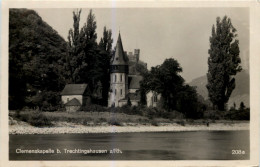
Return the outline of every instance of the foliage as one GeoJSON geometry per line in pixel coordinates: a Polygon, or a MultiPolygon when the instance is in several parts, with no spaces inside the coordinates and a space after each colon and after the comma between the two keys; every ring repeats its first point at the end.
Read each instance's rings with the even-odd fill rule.
{"type": "Polygon", "coordinates": [[[243,102],[242,103],[241,101],[239,110],[244,110],[245,108],[245,106],[243,102]]]}
{"type": "Polygon", "coordinates": [[[20,109],[19,111],[18,109],[17,114],[14,115],[14,118],[20,120],[27,122],[31,125],[34,126],[39,127],[52,126],[52,124],[50,120],[42,113],[38,111],[27,111],[24,113],[22,115],[20,109]]]}
{"type": "Polygon", "coordinates": [[[69,73],[68,74],[68,78],[69,82],[74,83],[82,83],[82,79],[81,79],[79,74],[84,73],[82,72],[86,69],[87,65],[86,59],[85,59],[82,47],[83,47],[83,40],[81,36],[79,27],[80,21],[81,10],[78,11],[74,11],[73,14],[73,21],[74,21],[73,25],[73,29],[70,29],[68,35],[68,53],[67,58],[66,67],[69,73]]]}
{"type": "Polygon", "coordinates": [[[207,75],[208,81],[207,88],[209,93],[209,97],[212,103],[220,110],[225,110],[225,104],[227,103],[232,92],[235,88],[235,77],[236,73],[241,71],[242,69],[240,65],[241,61],[239,55],[239,42],[236,37],[237,37],[236,30],[231,23],[231,19],[226,16],[224,16],[222,20],[218,17],[216,20],[216,29],[213,24],[212,30],[212,34],[210,38],[210,45],[208,63],[209,68],[207,75]]]}
{"type": "Polygon", "coordinates": [[[110,60],[112,56],[112,45],[113,41],[112,36],[112,31],[107,29],[105,26],[103,32],[103,36],[101,39],[99,43],[100,56],[100,60],[102,68],[101,82],[102,84],[102,100],[101,104],[105,106],[107,106],[108,93],[110,86],[110,71],[109,73],[110,65],[110,60]]]}
{"type": "Polygon", "coordinates": [[[95,16],[91,9],[88,15],[86,22],[83,27],[79,29],[81,9],[77,12],[73,12],[73,21],[74,19],[73,29],[70,29],[68,37],[69,42],[68,49],[69,50],[68,54],[67,63],[71,78],[69,79],[73,83],[87,83],[89,86],[93,96],[93,103],[100,104],[106,106],[108,97],[109,85],[110,76],[109,75],[110,60],[112,55],[112,45],[113,41],[112,36],[112,31],[104,27],[103,36],[98,45],[97,42],[96,23],[95,16]]]}
{"type": "Polygon", "coordinates": [[[127,105],[130,106],[132,105],[130,98],[128,96],[127,105]]]}
{"type": "Polygon", "coordinates": [[[32,10],[22,9],[10,9],[9,32],[9,109],[20,109],[25,106],[34,107],[42,107],[42,99],[46,97],[41,93],[45,92],[49,96],[46,102],[49,103],[50,101],[53,106],[58,105],[60,100],[55,98],[55,94],[58,94],[63,88],[65,83],[65,79],[63,76],[64,69],[63,65],[65,61],[66,49],[66,44],[63,38],[59,36],[57,32],[44,22],[38,14],[32,10]]]}
{"type": "Polygon", "coordinates": [[[151,68],[151,71],[147,72],[143,75],[144,78],[140,85],[141,85],[140,92],[141,90],[141,100],[142,104],[145,104],[146,99],[146,93],[152,90],[160,94],[163,98],[163,104],[164,102],[163,108],[169,111],[176,110],[182,112],[186,117],[193,118],[198,118],[202,117],[203,112],[205,108],[204,104],[199,101],[196,90],[192,87],[184,83],[184,79],[180,75],[179,73],[182,72],[182,69],[177,61],[172,58],[165,60],[162,65],[160,65],[151,68]]]}
{"type": "Polygon", "coordinates": [[[143,80],[140,85],[143,96],[148,92],[151,90],[162,94],[162,97],[164,97],[164,107],[168,109],[176,109],[177,102],[177,98],[175,95],[179,92],[183,85],[184,81],[184,79],[178,74],[183,71],[182,70],[182,69],[177,61],[172,58],[168,59],[166,59],[162,65],[159,65],[155,67],[152,67],[150,72],[145,73],[144,76],[143,80]]]}

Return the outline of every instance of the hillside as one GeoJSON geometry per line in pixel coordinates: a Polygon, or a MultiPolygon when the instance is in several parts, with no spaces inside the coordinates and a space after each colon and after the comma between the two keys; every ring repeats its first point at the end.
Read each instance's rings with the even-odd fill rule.
{"type": "MultiPolygon", "coordinates": [[[[249,85],[250,87],[249,80],[249,71],[247,70],[243,70],[236,75],[236,87],[233,91],[229,100],[228,105],[229,107],[236,103],[236,106],[239,107],[240,102],[242,102],[243,101],[247,108],[248,107],[249,107],[249,85]]],[[[198,93],[204,97],[204,99],[208,99],[208,92],[206,86],[207,82],[207,78],[206,75],[201,77],[200,77],[193,80],[189,83],[192,86],[196,86],[196,89],[198,93]]]]}
{"type": "Polygon", "coordinates": [[[35,11],[26,9],[10,9],[9,14],[9,109],[17,109],[26,105],[31,107],[38,106],[43,107],[43,105],[48,106],[54,105],[58,103],[57,94],[64,85],[64,68],[66,57],[66,42],[54,29],[45,22],[42,19],[35,11]]]}

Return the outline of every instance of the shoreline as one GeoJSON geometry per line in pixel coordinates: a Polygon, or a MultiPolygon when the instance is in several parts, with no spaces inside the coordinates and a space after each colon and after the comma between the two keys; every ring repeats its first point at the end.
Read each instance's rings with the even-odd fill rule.
{"type": "Polygon", "coordinates": [[[199,131],[231,131],[248,130],[250,129],[250,125],[249,121],[247,122],[222,123],[212,123],[208,126],[204,125],[196,125],[188,124],[184,126],[175,123],[171,123],[161,124],[159,126],[145,125],[138,124],[130,126],[129,125],[121,126],[102,125],[98,126],[88,126],[73,124],[68,124],[60,126],[50,127],[35,127],[25,123],[24,122],[19,124],[13,125],[9,125],[9,135],[36,134],[79,134],[102,133],[122,133],[145,132],[176,132],[199,131]]]}

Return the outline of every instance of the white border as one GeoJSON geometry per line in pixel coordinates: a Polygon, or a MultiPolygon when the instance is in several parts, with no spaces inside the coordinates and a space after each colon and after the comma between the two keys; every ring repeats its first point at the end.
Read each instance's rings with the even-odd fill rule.
{"type": "Polygon", "coordinates": [[[259,130],[260,92],[260,50],[260,9],[259,11],[260,2],[256,1],[220,1],[216,2],[210,1],[177,1],[173,2],[169,1],[138,1],[140,2],[132,1],[70,1],[2,1],[2,31],[1,42],[2,42],[0,74],[1,80],[0,88],[1,96],[0,116],[1,143],[0,148],[1,166],[8,166],[31,167],[40,166],[116,166],[191,166],[259,166],[259,130]],[[8,118],[8,32],[9,8],[124,8],[139,8],[148,7],[152,8],[173,7],[250,7],[250,85],[250,106],[251,110],[250,131],[250,160],[244,160],[202,161],[179,160],[173,161],[9,161],[9,151],[8,118]]]}

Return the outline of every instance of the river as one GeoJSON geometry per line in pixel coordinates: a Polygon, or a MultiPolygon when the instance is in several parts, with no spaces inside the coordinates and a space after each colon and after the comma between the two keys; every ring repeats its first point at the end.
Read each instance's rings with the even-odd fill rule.
{"type": "Polygon", "coordinates": [[[149,132],[145,133],[120,133],[114,134],[110,133],[102,134],[61,134],[27,135],[9,135],[9,159],[12,160],[248,160],[250,156],[249,143],[249,131],[195,131],[191,132],[163,132],[153,133],[149,132]],[[41,151],[50,149],[55,152],[42,154],[41,151]],[[28,153],[30,150],[36,150],[36,153],[28,153]]]}

